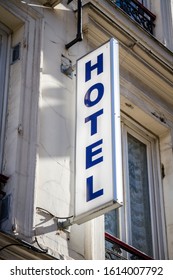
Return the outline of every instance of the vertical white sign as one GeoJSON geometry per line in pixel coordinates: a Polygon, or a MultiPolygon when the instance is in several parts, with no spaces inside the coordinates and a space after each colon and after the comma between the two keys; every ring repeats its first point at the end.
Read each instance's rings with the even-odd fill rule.
{"type": "Polygon", "coordinates": [[[119,50],[118,43],[113,37],[110,41],[83,57],[77,61],[77,90],[76,123],[76,136],[75,181],[75,215],[74,222],[79,224],[94,218],[122,205],[123,200],[122,193],[122,171],[121,148],[120,109],[119,74],[119,50]]]}

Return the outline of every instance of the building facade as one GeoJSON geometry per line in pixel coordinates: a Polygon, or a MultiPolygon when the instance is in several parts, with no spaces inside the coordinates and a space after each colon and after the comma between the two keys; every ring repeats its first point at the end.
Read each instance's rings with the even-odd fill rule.
{"type": "Polygon", "coordinates": [[[173,259],[173,190],[172,186],[173,176],[173,21],[173,0],[145,0],[141,1],[113,0],[68,1],[42,0],[0,0],[0,167],[0,259],[64,259],[87,260],[151,258],[156,259],[173,259]],[[76,60],[105,43],[112,37],[118,41],[119,46],[122,156],[123,172],[123,206],[82,224],[73,224],[74,207],[75,147],[76,83],[76,60]],[[70,221],[70,225],[64,228],[61,227],[63,221],[70,221]]]}

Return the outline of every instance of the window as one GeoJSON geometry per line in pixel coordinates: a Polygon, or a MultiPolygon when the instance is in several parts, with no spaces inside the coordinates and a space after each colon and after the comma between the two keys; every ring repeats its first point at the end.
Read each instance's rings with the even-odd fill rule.
{"type": "Polygon", "coordinates": [[[115,1],[110,1],[117,6],[127,14],[130,18],[136,22],[147,31],[152,34],[153,34],[153,29],[155,25],[154,22],[156,18],[156,17],[151,11],[151,5],[150,0],[145,0],[141,1],[135,0],[128,1],[130,0],[113,0],[115,1]]]}
{"type": "MultiPolygon", "coordinates": [[[[162,192],[159,156],[159,146],[157,137],[124,119],[123,124],[123,158],[124,180],[124,205],[120,209],[111,211],[105,215],[105,230],[112,235],[117,237],[123,241],[144,253],[153,258],[160,259],[164,259],[163,248],[163,235],[162,231],[163,223],[163,219],[161,214],[162,192]]],[[[124,251],[121,256],[130,259],[135,257],[124,251]]],[[[106,247],[111,248],[111,245],[106,240],[106,247]]]]}
{"type": "Polygon", "coordinates": [[[7,28],[0,23],[0,170],[2,166],[3,148],[3,147],[5,128],[5,123],[6,105],[7,101],[6,100],[6,92],[5,94],[6,89],[6,85],[5,81],[6,77],[6,61],[7,57],[8,39],[7,28]]]}

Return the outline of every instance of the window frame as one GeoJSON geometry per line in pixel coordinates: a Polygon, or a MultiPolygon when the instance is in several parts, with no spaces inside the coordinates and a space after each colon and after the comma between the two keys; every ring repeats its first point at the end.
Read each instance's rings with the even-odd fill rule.
{"type": "Polygon", "coordinates": [[[0,53],[0,59],[2,75],[0,75],[0,105],[0,154],[0,170],[2,173],[3,167],[2,168],[3,161],[4,140],[5,136],[6,119],[7,105],[8,99],[7,95],[8,87],[9,65],[10,61],[10,42],[11,40],[10,35],[11,31],[2,23],[0,21],[0,35],[2,39],[2,41],[0,53]]]}
{"type": "Polygon", "coordinates": [[[126,204],[127,204],[125,208],[125,228],[129,230],[126,234],[126,242],[132,245],[131,221],[130,214],[131,216],[130,209],[130,196],[129,179],[128,156],[128,141],[127,137],[128,133],[144,144],[146,145],[147,165],[148,178],[149,192],[150,214],[151,218],[152,217],[151,221],[152,241],[153,246],[152,251],[155,258],[157,245],[156,242],[157,241],[156,234],[156,226],[154,222],[155,218],[156,218],[155,203],[154,195],[155,191],[154,191],[156,183],[155,182],[154,178],[160,176],[160,172],[156,174],[159,166],[158,165],[155,171],[153,167],[155,163],[156,165],[156,155],[157,151],[155,151],[155,145],[157,145],[157,141],[156,137],[152,137],[146,134],[146,132],[139,129],[125,120],[124,122],[123,133],[124,144],[123,145],[125,149],[124,158],[124,163],[126,166],[126,170],[127,170],[125,179],[124,184],[126,204]],[[129,197],[126,199],[127,195],[129,197]]]}
{"type": "MultiPolygon", "coordinates": [[[[165,250],[165,236],[164,231],[165,223],[163,205],[163,191],[162,186],[160,158],[159,143],[159,138],[134,120],[124,114],[123,113],[121,118],[122,126],[122,142],[123,168],[124,202],[126,205],[126,199],[129,194],[130,190],[128,187],[129,180],[128,171],[128,152],[127,137],[127,133],[129,133],[143,143],[147,145],[147,158],[149,189],[150,208],[151,222],[152,237],[153,251],[153,259],[166,259],[165,250]]],[[[119,238],[128,244],[133,246],[131,242],[131,229],[129,226],[130,217],[130,213],[128,212],[130,201],[128,201],[128,205],[117,210],[119,214],[119,238]]],[[[129,258],[129,253],[123,253],[124,258],[129,258]]]]}

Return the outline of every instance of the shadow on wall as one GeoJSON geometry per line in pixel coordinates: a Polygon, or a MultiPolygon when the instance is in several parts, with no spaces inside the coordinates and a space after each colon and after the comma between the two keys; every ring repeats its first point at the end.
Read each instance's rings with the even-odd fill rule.
{"type": "Polygon", "coordinates": [[[74,74],[72,79],[68,77],[61,72],[62,53],[72,59],[73,66],[80,54],[79,50],[81,46],[77,45],[73,50],[73,58],[66,53],[65,47],[65,43],[69,42],[76,35],[76,25],[72,26],[72,30],[67,30],[66,34],[63,26],[69,26],[69,22],[75,22],[75,13],[67,11],[58,15],[55,19],[49,11],[47,13],[47,20],[45,24],[43,48],[43,65],[41,79],[41,92],[39,116],[39,143],[38,154],[39,160],[37,176],[38,176],[38,185],[36,206],[42,208],[48,212],[37,211],[35,217],[35,235],[39,238],[41,243],[46,243],[48,239],[52,242],[57,242],[63,252],[63,250],[70,250],[70,243],[66,244],[65,249],[61,243],[68,241],[68,236],[62,231],[60,237],[64,237],[64,240],[55,238],[55,235],[58,234],[57,221],[57,217],[68,217],[74,215],[74,161],[75,139],[75,117],[76,79],[74,74]],[[51,21],[51,26],[48,24],[48,20],[51,21]]]}

